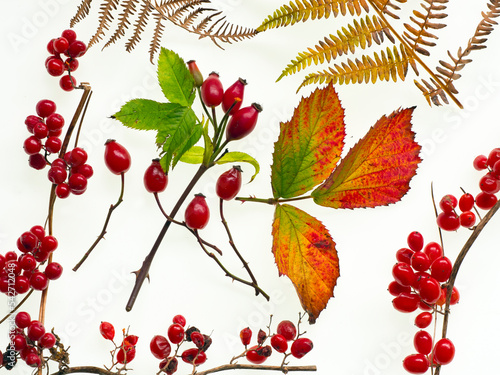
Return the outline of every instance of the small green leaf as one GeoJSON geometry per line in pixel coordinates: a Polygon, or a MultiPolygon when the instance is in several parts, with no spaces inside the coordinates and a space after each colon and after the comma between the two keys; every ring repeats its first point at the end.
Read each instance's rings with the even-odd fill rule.
{"type": "Polygon", "coordinates": [[[162,48],[158,60],[158,80],[164,95],[172,103],[176,103],[189,108],[192,104],[195,97],[194,80],[185,63],[176,53],[168,49],[162,48]]]}
{"type": "Polygon", "coordinates": [[[179,160],[182,162],[190,164],[200,164],[203,162],[204,148],[200,146],[193,146],[181,156],[179,160]]]}
{"type": "Polygon", "coordinates": [[[203,133],[204,143],[205,147],[203,157],[203,163],[206,167],[210,164],[210,160],[212,156],[213,152],[213,143],[208,133],[209,121],[210,120],[207,120],[203,128],[203,133]]]}
{"type": "Polygon", "coordinates": [[[247,154],[243,152],[228,152],[221,157],[216,163],[219,164],[231,163],[240,162],[245,162],[251,164],[255,169],[255,173],[251,178],[249,182],[252,182],[260,170],[260,166],[258,162],[254,158],[247,154]]]}

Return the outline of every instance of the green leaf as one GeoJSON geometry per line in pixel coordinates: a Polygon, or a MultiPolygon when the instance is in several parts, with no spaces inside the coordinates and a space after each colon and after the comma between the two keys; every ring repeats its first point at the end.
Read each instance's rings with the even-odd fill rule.
{"type": "Polygon", "coordinates": [[[158,80],[164,95],[172,103],[176,103],[189,108],[192,104],[195,97],[194,80],[185,63],[176,53],[168,49],[162,48],[159,55],[158,64],[158,80]]]}
{"type": "Polygon", "coordinates": [[[260,166],[258,162],[254,158],[247,154],[243,152],[228,152],[221,157],[216,163],[219,164],[231,163],[240,162],[245,162],[251,164],[255,169],[255,173],[251,178],[249,182],[252,182],[260,170],[260,166]]]}
{"type": "Polygon", "coordinates": [[[208,166],[213,153],[213,143],[210,137],[208,132],[208,128],[210,123],[211,122],[207,119],[203,128],[203,135],[205,148],[204,151],[203,159],[202,161],[205,166],[208,166]]]}
{"type": "Polygon", "coordinates": [[[179,160],[182,162],[190,164],[201,164],[203,161],[204,152],[204,148],[200,146],[193,146],[181,156],[179,160]]]}

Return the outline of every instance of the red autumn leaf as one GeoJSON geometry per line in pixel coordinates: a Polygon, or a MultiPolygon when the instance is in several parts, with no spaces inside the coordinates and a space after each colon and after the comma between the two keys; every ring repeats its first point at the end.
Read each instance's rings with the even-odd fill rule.
{"type": "Polygon", "coordinates": [[[414,134],[411,129],[411,116],[414,108],[394,111],[390,116],[383,116],[369,131],[350,151],[324,183],[315,189],[311,195],[316,203],[323,206],[339,208],[373,207],[397,202],[404,196],[409,189],[409,182],[416,172],[417,167],[421,160],[418,155],[421,148],[414,140],[414,134]]]}
{"type": "Polygon", "coordinates": [[[273,252],[280,275],[285,275],[289,277],[295,287],[303,308],[309,315],[309,322],[314,323],[320,313],[326,306],[329,299],[333,296],[333,292],[339,273],[339,268],[337,252],[335,248],[335,244],[326,228],[320,221],[294,206],[284,204],[276,206],[272,232],[273,236],[273,252]]]}
{"type": "Polygon", "coordinates": [[[298,196],[310,190],[325,180],[334,168],[340,157],[343,148],[345,135],[344,112],[337,95],[331,84],[322,89],[317,89],[308,97],[301,100],[289,122],[281,123],[280,136],[276,143],[273,156],[272,173],[271,179],[274,198],[289,198],[298,196]]]}

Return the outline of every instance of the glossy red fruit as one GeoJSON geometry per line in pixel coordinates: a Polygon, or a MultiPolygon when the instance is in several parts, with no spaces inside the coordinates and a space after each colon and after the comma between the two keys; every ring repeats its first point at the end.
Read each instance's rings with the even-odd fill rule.
{"type": "Polygon", "coordinates": [[[48,171],[48,172],[47,176],[49,181],[56,185],[61,183],[65,181],[67,177],[67,173],[66,169],[56,166],[52,166],[48,171]]]}
{"type": "Polygon", "coordinates": [[[14,288],[16,292],[16,293],[21,294],[27,293],[30,288],[30,282],[28,277],[22,275],[18,275],[16,276],[15,277],[14,288]]]}
{"type": "Polygon", "coordinates": [[[450,339],[446,338],[441,339],[435,344],[432,357],[434,362],[441,365],[445,365],[450,363],[453,359],[455,354],[455,349],[454,345],[450,339]]]}
{"type": "Polygon", "coordinates": [[[411,292],[411,287],[407,286],[406,287],[401,285],[395,281],[393,281],[389,284],[388,289],[389,293],[394,296],[398,296],[400,294],[404,292],[411,292]]]}
{"type": "Polygon", "coordinates": [[[291,353],[294,357],[299,358],[301,358],[313,349],[313,344],[311,340],[307,338],[302,337],[297,339],[292,343],[291,348],[291,353]]]}
{"type": "Polygon", "coordinates": [[[76,58],[80,57],[84,55],[87,49],[86,44],[83,42],[78,40],[74,40],[69,46],[67,50],[67,54],[69,57],[76,58]]]}
{"type": "Polygon", "coordinates": [[[146,189],[149,193],[158,193],[163,191],[166,189],[168,182],[168,178],[160,164],[159,159],[153,159],[151,164],[146,170],[143,179],[144,185],[146,189]]]}
{"type": "Polygon", "coordinates": [[[47,117],[56,111],[56,105],[52,100],[44,99],[39,101],[36,105],[36,112],[39,117],[43,118],[47,117]]]}
{"type": "Polygon", "coordinates": [[[202,194],[197,194],[189,204],[186,208],[184,217],[186,225],[191,229],[195,229],[197,230],[205,228],[209,221],[210,216],[210,212],[205,198],[202,194]]]}
{"type": "Polygon", "coordinates": [[[475,225],[476,219],[476,218],[475,214],[471,211],[464,211],[466,212],[462,212],[459,217],[460,223],[461,226],[467,228],[471,228],[475,225]]]}
{"type": "Polygon", "coordinates": [[[297,330],[293,322],[292,322],[288,320],[282,320],[278,325],[276,330],[278,335],[279,334],[283,336],[284,336],[287,341],[291,341],[295,338],[297,334],[297,330]]]}
{"type": "Polygon", "coordinates": [[[252,331],[248,326],[240,331],[240,339],[242,343],[242,344],[246,346],[250,344],[252,335],[252,331]]]}
{"type": "Polygon", "coordinates": [[[490,209],[497,203],[498,199],[496,195],[484,192],[481,192],[477,194],[475,200],[477,207],[478,207],[484,210],[488,210],[490,209]]]}
{"type": "Polygon", "coordinates": [[[489,154],[487,159],[487,163],[488,167],[493,168],[494,164],[499,160],[500,160],[500,148],[494,148],[489,154]]]}
{"type": "Polygon", "coordinates": [[[46,61],[45,65],[46,69],[49,74],[50,75],[56,77],[61,76],[65,71],[65,67],[64,62],[59,58],[55,57],[51,57],[46,61]]]}
{"type": "Polygon", "coordinates": [[[423,374],[428,371],[430,365],[427,356],[420,354],[413,354],[406,357],[403,361],[403,368],[408,372],[412,374],[423,374]]]}
{"type": "Polygon", "coordinates": [[[185,331],[183,327],[179,324],[175,323],[171,325],[170,325],[167,331],[168,338],[172,344],[179,344],[184,338],[185,331]]]}
{"type": "Polygon", "coordinates": [[[201,86],[201,97],[205,105],[209,107],[215,107],[221,104],[223,98],[224,90],[218,74],[213,71],[203,82],[201,86]]]}
{"type": "Polygon", "coordinates": [[[77,36],[75,31],[71,29],[65,29],[61,34],[61,36],[65,38],[68,42],[70,44],[74,41],[75,41],[77,36]]]}
{"type": "Polygon", "coordinates": [[[77,85],[77,82],[74,76],[64,75],[60,78],[59,82],[59,86],[65,91],[69,91],[67,92],[74,90],[77,85]]]}
{"type": "Polygon", "coordinates": [[[403,292],[398,296],[394,298],[392,302],[393,306],[396,310],[401,312],[408,313],[415,311],[418,307],[420,301],[420,297],[415,293],[411,293],[403,292]]]}
{"type": "Polygon", "coordinates": [[[56,154],[60,151],[62,146],[62,142],[60,138],[52,136],[49,136],[45,142],[45,148],[47,152],[56,154]]]}
{"type": "Polygon", "coordinates": [[[473,164],[474,168],[479,171],[483,170],[487,168],[487,164],[488,158],[484,155],[479,155],[474,159],[473,164]]]}
{"type": "Polygon", "coordinates": [[[234,114],[241,106],[243,99],[244,93],[244,89],[247,83],[245,79],[240,78],[224,91],[222,103],[222,108],[224,112],[228,112],[232,105],[233,106],[229,114],[234,114]]]}
{"type": "Polygon", "coordinates": [[[15,323],[17,327],[22,329],[26,328],[30,325],[31,321],[31,317],[30,317],[29,313],[25,312],[18,312],[15,317],[15,323]]]}
{"type": "Polygon", "coordinates": [[[126,346],[126,345],[120,347],[117,353],[117,357],[116,358],[119,363],[124,364],[129,363],[135,358],[136,352],[135,346],[126,346]]]}
{"type": "Polygon", "coordinates": [[[239,166],[234,166],[229,170],[221,174],[218,179],[216,183],[216,193],[218,197],[224,200],[230,200],[234,198],[238,193],[240,189],[242,184],[241,169],[239,166]]]}
{"type": "Polygon", "coordinates": [[[459,217],[456,213],[452,211],[453,212],[442,212],[438,215],[437,219],[437,223],[440,228],[447,231],[455,231],[460,228],[460,222],[459,217]]]}
{"type": "Polygon", "coordinates": [[[195,61],[191,60],[186,63],[191,74],[194,80],[195,86],[196,87],[201,87],[203,83],[203,77],[195,61]]]}
{"type": "Polygon", "coordinates": [[[454,196],[450,194],[443,196],[443,197],[439,203],[440,208],[444,211],[442,212],[446,212],[448,213],[453,211],[457,205],[458,201],[455,196],[454,196]]]}
{"type": "Polygon", "coordinates": [[[253,131],[256,125],[259,113],[262,111],[262,107],[258,103],[253,103],[252,105],[247,107],[241,108],[235,112],[229,121],[226,130],[226,137],[227,141],[230,141],[242,139],[253,131]]]}
{"type": "Polygon", "coordinates": [[[459,202],[459,207],[462,212],[469,211],[471,211],[474,205],[474,198],[472,194],[468,193],[465,193],[460,197],[459,202]]]}
{"type": "Polygon", "coordinates": [[[34,321],[31,321],[27,328],[27,335],[30,340],[34,341],[38,341],[45,333],[45,329],[42,323],[38,322],[40,321],[32,320],[34,321]]]}
{"type": "Polygon", "coordinates": [[[62,183],[56,186],[56,194],[58,198],[64,199],[68,197],[70,195],[71,191],[68,184],[66,183],[62,183]]]}
{"type": "Polygon", "coordinates": [[[414,251],[410,249],[406,248],[400,248],[396,253],[396,260],[397,258],[398,262],[402,262],[410,265],[411,263],[411,259],[414,253],[414,251]]]}
{"type": "Polygon", "coordinates": [[[27,271],[31,271],[35,269],[37,265],[36,259],[35,259],[33,255],[29,254],[23,254],[19,259],[19,264],[23,270],[27,271]]]}
{"type": "Polygon", "coordinates": [[[254,364],[262,364],[267,358],[267,357],[258,353],[257,350],[259,347],[256,345],[252,347],[246,352],[246,359],[250,362],[254,364]]]}
{"type": "Polygon", "coordinates": [[[205,343],[204,335],[199,332],[195,331],[193,332],[192,332],[190,336],[191,340],[195,345],[198,349],[204,348],[203,347],[205,343]]]}
{"type": "Polygon", "coordinates": [[[155,335],[152,339],[150,343],[150,350],[153,355],[158,359],[163,359],[168,357],[171,351],[171,347],[169,342],[168,341],[165,337],[160,335],[155,335]]]}
{"type": "Polygon", "coordinates": [[[433,262],[431,266],[431,276],[440,282],[446,282],[449,278],[451,274],[453,265],[450,259],[446,257],[440,257],[433,262]]]}
{"type": "Polygon", "coordinates": [[[62,275],[63,269],[63,268],[59,263],[55,262],[50,262],[46,267],[44,271],[45,274],[49,280],[54,280],[58,279],[62,275]]]}
{"type": "Polygon", "coordinates": [[[415,348],[418,353],[426,355],[430,353],[432,349],[433,344],[432,339],[432,337],[427,331],[421,330],[415,334],[413,343],[415,348]]]}
{"type": "Polygon", "coordinates": [[[407,243],[410,249],[416,252],[422,250],[424,243],[424,239],[421,233],[417,231],[413,231],[408,235],[407,239],[407,243]]]}
{"type": "Polygon", "coordinates": [[[38,343],[42,348],[49,349],[53,347],[55,345],[56,341],[55,335],[49,332],[47,332],[43,334],[39,340],[38,343]]]}
{"type": "Polygon", "coordinates": [[[77,167],[84,164],[87,160],[88,158],[88,154],[83,148],[77,147],[72,150],[71,151],[69,155],[69,164],[73,167],[77,167]]]}
{"type": "Polygon", "coordinates": [[[126,148],[114,140],[108,140],[105,144],[105,151],[104,155],[105,163],[109,170],[114,174],[119,175],[128,171],[130,167],[131,163],[131,158],[129,153],[126,148]]]}
{"type": "Polygon", "coordinates": [[[430,242],[424,247],[423,251],[428,257],[431,263],[432,264],[435,260],[443,255],[443,252],[441,247],[438,243],[434,242],[430,242]]]}
{"type": "Polygon", "coordinates": [[[430,268],[431,262],[429,258],[426,253],[420,251],[414,253],[411,259],[411,264],[412,268],[416,271],[426,271],[430,268]]]}
{"type": "Polygon", "coordinates": [[[48,285],[48,279],[46,275],[44,273],[40,272],[35,272],[31,275],[30,279],[30,283],[32,288],[40,291],[46,289],[48,285]]]}
{"type": "Polygon", "coordinates": [[[435,278],[429,277],[430,278],[425,278],[420,281],[418,287],[419,285],[419,294],[423,301],[430,305],[435,304],[441,295],[441,287],[439,283],[435,278]]]}
{"type": "Polygon", "coordinates": [[[182,315],[178,314],[173,317],[172,322],[175,323],[179,324],[183,327],[185,327],[186,323],[186,318],[182,315]]]}
{"type": "Polygon", "coordinates": [[[400,285],[405,286],[412,286],[415,282],[415,274],[411,266],[403,262],[399,262],[394,265],[392,269],[392,274],[394,278],[400,285]]]}
{"type": "Polygon", "coordinates": [[[135,335],[128,335],[124,338],[123,345],[126,346],[133,346],[137,344],[139,337],[135,335]]]}
{"type": "Polygon", "coordinates": [[[186,349],[181,355],[181,357],[184,362],[196,365],[196,366],[202,364],[206,361],[207,358],[205,352],[198,350],[200,349],[194,348],[189,348],[191,349],[186,349]]]}
{"type": "Polygon", "coordinates": [[[18,334],[19,335],[14,336],[12,340],[12,344],[14,345],[14,349],[17,351],[20,351],[27,347],[27,341],[24,335],[18,334]]]}
{"type": "Polygon", "coordinates": [[[115,331],[114,327],[111,323],[102,321],[99,327],[99,329],[101,334],[105,339],[113,341],[115,335],[115,331]]]}
{"type": "Polygon", "coordinates": [[[66,52],[69,46],[69,44],[68,40],[64,37],[58,37],[60,38],[55,38],[53,41],[53,48],[55,52],[60,54],[66,52]]]}
{"type": "Polygon", "coordinates": [[[287,341],[285,337],[279,334],[276,334],[272,336],[270,341],[272,346],[277,352],[281,353],[285,353],[288,349],[288,345],[287,341]]]}
{"type": "Polygon", "coordinates": [[[41,151],[42,147],[42,145],[41,140],[34,136],[30,136],[24,141],[23,146],[25,152],[29,155],[33,155],[37,154],[41,151]]]}
{"type": "Polygon", "coordinates": [[[55,131],[59,130],[63,128],[65,123],[63,116],[57,113],[51,113],[46,119],[46,124],[50,132],[51,131],[55,131]]]}
{"type": "Polygon", "coordinates": [[[31,352],[33,353],[30,353],[26,356],[25,361],[26,364],[31,367],[40,367],[41,365],[41,360],[38,354],[31,352]]]}
{"type": "Polygon", "coordinates": [[[423,312],[416,316],[415,321],[415,325],[419,328],[423,328],[421,329],[428,327],[432,321],[433,318],[431,313],[429,312],[423,312]]]}

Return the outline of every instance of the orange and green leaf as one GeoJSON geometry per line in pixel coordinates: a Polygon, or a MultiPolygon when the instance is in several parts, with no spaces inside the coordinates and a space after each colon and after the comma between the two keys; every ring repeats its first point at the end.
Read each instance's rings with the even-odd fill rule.
{"type": "Polygon", "coordinates": [[[320,313],[326,306],[329,299],[333,296],[333,292],[339,273],[339,266],[337,253],[334,242],[325,226],[320,221],[294,206],[284,204],[276,206],[272,232],[273,236],[273,252],[280,275],[287,275],[294,285],[304,310],[308,313],[310,323],[314,323],[320,313]]]}
{"type": "Polygon", "coordinates": [[[414,140],[414,134],[411,128],[411,117],[414,108],[395,111],[388,117],[384,115],[350,151],[324,183],[315,189],[311,195],[316,203],[323,206],[339,208],[373,207],[397,202],[404,196],[409,189],[409,182],[416,173],[417,167],[421,160],[419,154],[421,147],[414,140]]]}
{"type": "Polygon", "coordinates": [[[301,100],[289,122],[281,123],[280,136],[276,143],[273,158],[271,179],[274,198],[289,198],[298,196],[310,190],[325,180],[338,162],[343,148],[345,135],[344,112],[339,99],[332,85],[328,85],[324,88],[315,90],[310,96],[301,100]]]}

